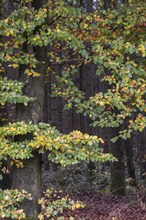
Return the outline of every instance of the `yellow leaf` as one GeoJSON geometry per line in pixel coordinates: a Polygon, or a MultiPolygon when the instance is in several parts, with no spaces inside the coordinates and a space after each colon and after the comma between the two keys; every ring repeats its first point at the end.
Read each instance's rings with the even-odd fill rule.
{"type": "Polygon", "coordinates": [[[6,54],[5,58],[6,58],[7,61],[10,61],[11,57],[10,55],[6,54]]]}
{"type": "Polygon", "coordinates": [[[111,19],[115,17],[113,14],[109,14],[109,18],[111,19]]]}
{"type": "Polygon", "coordinates": [[[104,106],[105,103],[102,101],[101,101],[98,103],[102,106],[104,106]]]}
{"type": "Polygon", "coordinates": [[[9,33],[11,34],[9,35],[13,35],[14,33],[13,29],[10,29],[9,33]]]}
{"type": "Polygon", "coordinates": [[[86,28],[88,27],[88,24],[83,24],[83,27],[86,28]]]}
{"type": "Polygon", "coordinates": [[[102,143],[104,143],[103,139],[101,138],[97,139],[102,143]]]}

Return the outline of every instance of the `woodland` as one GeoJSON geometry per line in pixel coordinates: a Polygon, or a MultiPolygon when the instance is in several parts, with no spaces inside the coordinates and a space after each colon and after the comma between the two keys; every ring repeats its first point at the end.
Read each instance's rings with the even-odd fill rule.
{"type": "Polygon", "coordinates": [[[41,220],[146,220],[146,73],[146,0],[0,0],[0,220],[7,220],[12,219],[41,220]]]}

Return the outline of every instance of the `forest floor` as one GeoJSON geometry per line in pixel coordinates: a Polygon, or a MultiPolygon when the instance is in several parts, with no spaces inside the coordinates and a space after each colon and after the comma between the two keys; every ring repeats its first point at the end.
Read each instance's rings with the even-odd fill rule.
{"type": "Polygon", "coordinates": [[[80,209],[76,209],[73,211],[68,211],[64,212],[65,220],[69,220],[71,215],[73,218],[71,219],[80,220],[146,220],[146,205],[144,195],[143,195],[136,193],[131,194],[125,197],[119,197],[111,195],[105,195],[98,193],[97,193],[91,192],[93,193],[85,194],[81,194],[73,197],[74,200],[79,200],[86,204],[85,208],[80,209]]]}
{"type": "Polygon", "coordinates": [[[95,173],[95,176],[90,176],[90,173],[86,164],[82,164],[82,166],[77,166],[64,168],[60,168],[54,171],[49,170],[45,173],[44,171],[44,180],[43,178],[45,188],[50,188],[61,189],[62,192],[74,201],[81,201],[86,207],[72,210],[69,209],[64,211],[63,214],[65,220],[146,220],[146,189],[145,185],[139,185],[138,189],[133,187],[126,187],[127,191],[127,195],[125,197],[115,196],[111,194],[109,186],[110,176],[108,171],[102,174],[101,170],[95,173]]]}

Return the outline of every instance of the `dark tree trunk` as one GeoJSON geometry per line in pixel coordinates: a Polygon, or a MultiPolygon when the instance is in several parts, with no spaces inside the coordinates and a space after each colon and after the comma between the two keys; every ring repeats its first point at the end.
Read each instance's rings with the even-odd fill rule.
{"type": "Polygon", "coordinates": [[[140,168],[140,179],[144,180],[146,184],[146,129],[144,129],[144,131],[140,134],[139,147],[138,152],[139,150],[139,154],[140,168]]]}
{"type": "MultiPolygon", "coordinates": [[[[110,149],[110,153],[112,153],[114,157],[116,157],[118,160],[118,162],[115,162],[111,163],[111,191],[113,194],[120,195],[124,196],[126,192],[125,187],[125,173],[124,158],[124,154],[123,143],[122,139],[117,139],[119,140],[114,143],[110,142],[109,145],[110,149]]],[[[110,138],[116,136],[118,133],[118,129],[116,128],[112,128],[112,130],[110,132],[110,138]]]]}
{"type": "Polygon", "coordinates": [[[133,156],[134,152],[133,154],[133,142],[132,137],[131,139],[127,139],[125,142],[125,151],[126,155],[127,167],[128,174],[131,179],[132,179],[131,184],[134,186],[138,185],[136,183],[136,181],[135,170],[133,158],[134,154],[133,156]]]}

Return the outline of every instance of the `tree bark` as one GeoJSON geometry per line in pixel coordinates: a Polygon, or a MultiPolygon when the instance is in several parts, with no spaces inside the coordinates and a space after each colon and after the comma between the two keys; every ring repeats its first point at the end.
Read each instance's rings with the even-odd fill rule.
{"type": "Polygon", "coordinates": [[[36,152],[35,152],[33,157],[29,159],[24,161],[24,168],[19,168],[15,169],[13,179],[13,187],[21,190],[23,189],[30,193],[31,193],[33,199],[29,201],[28,200],[23,202],[22,202],[21,206],[26,214],[27,219],[31,218],[36,219],[39,211],[38,199],[42,198],[41,197],[42,192],[41,191],[41,159],[40,155],[36,152]]]}
{"type": "MultiPolygon", "coordinates": [[[[35,151],[33,158],[24,161],[24,168],[17,169],[17,168],[14,169],[13,186],[13,188],[16,188],[21,190],[24,189],[30,193],[32,194],[32,196],[33,200],[31,201],[24,202],[22,205],[27,217],[32,217],[36,219],[37,219],[38,209],[38,199],[40,199],[41,195],[41,156],[36,152],[35,151]]],[[[32,96],[35,97],[35,101],[31,103],[30,103],[28,107],[25,107],[21,105],[16,106],[16,113],[17,121],[22,121],[22,120],[26,122],[32,121],[32,123],[36,124],[43,121],[43,106],[44,98],[43,100],[44,92],[44,86],[43,73],[45,69],[42,64],[41,66],[38,66],[38,71],[41,75],[40,77],[36,78],[31,78],[29,84],[24,88],[28,91],[29,91],[32,96]]],[[[44,48],[40,48],[39,50],[41,55],[45,53],[45,49],[44,48]]],[[[24,138],[20,137],[19,141],[20,141],[24,138]]],[[[25,138],[29,138],[31,137],[27,137],[25,138]]]]}

